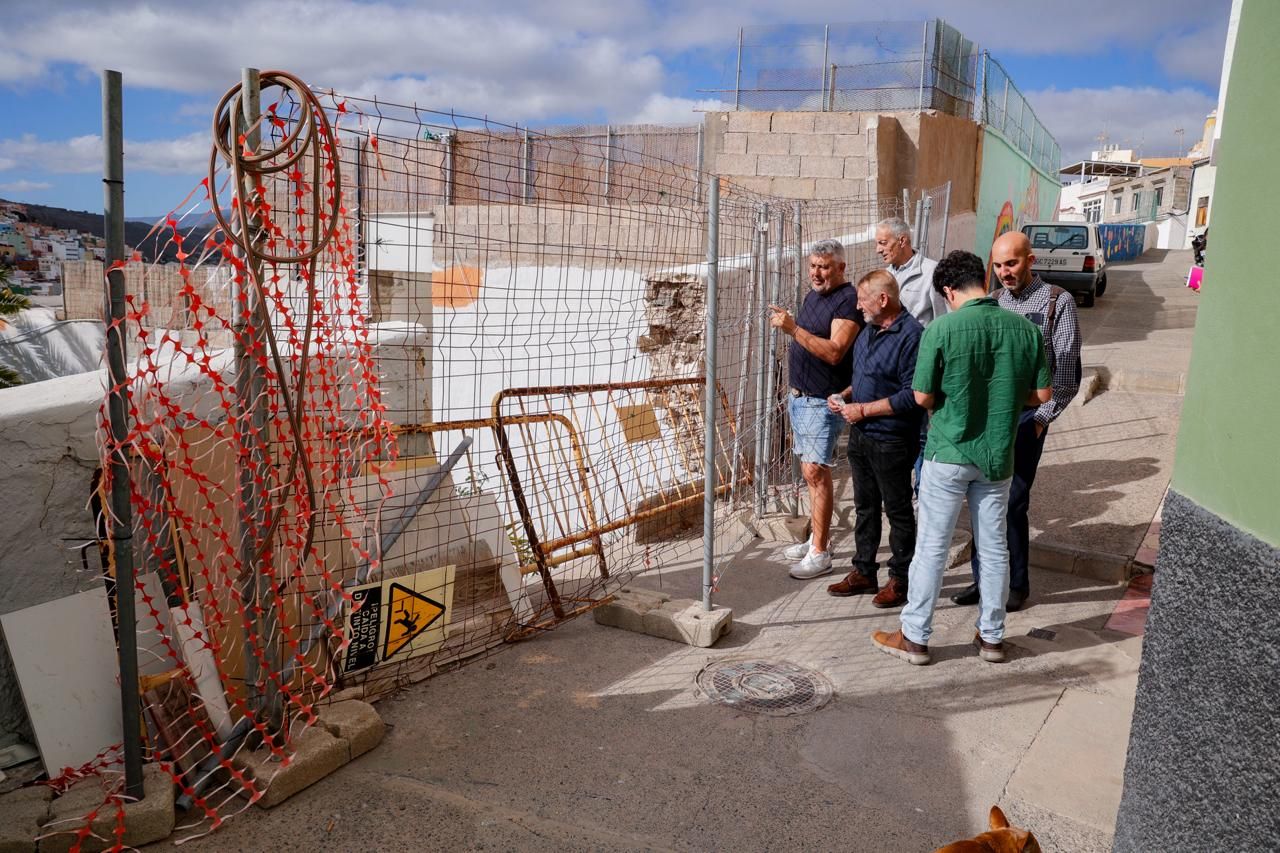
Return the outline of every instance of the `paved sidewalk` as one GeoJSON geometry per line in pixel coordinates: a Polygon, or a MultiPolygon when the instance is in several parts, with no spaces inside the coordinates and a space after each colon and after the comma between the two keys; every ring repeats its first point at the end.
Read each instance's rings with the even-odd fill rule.
{"type": "MultiPolygon", "coordinates": [[[[805,583],[788,578],[781,544],[755,541],[727,565],[718,602],[735,609],[734,631],[714,649],[694,649],[580,620],[413,688],[377,706],[392,727],[383,745],[269,813],[253,809],[187,850],[313,849],[594,850],[830,850],[925,851],[984,830],[988,808],[998,802],[1016,823],[1035,830],[1044,851],[1109,851],[1120,791],[1141,643],[1133,620],[1114,622],[1127,587],[1033,568],[1032,606],[1008,618],[1008,663],[982,663],[970,644],[976,611],[940,601],[930,667],[912,667],[872,648],[870,632],[897,626],[897,612],[875,610],[867,597],[832,599],[824,588],[849,568],[848,527],[840,527],[836,574],[805,583]],[[709,661],[742,657],[793,662],[822,672],[836,688],[832,703],[808,716],[761,717],[713,704],[700,694],[693,678],[709,661]]],[[[1162,260],[1112,267],[1109,293],[1084,315],[1087,364],[1129,373],[1135,387],[1106,390],[1086,405],[1075,404],[1051,433],[1032,507],[1037,538],[1133,557],[1146,535],[1168,482],[1180,397],[1142,388],[1142,370],[1179,371],[1174,355],[1189,344],[1191,316],[1172,283],[1186,271],[1179,252],[1162,260]]],[[[692,598],[698,589],[702,543],[696,539],[671,544],[665,569],[634,584],[692,598]]],[[[944,596],[968,582],[967,563],[948,571],[944,596]]]]}

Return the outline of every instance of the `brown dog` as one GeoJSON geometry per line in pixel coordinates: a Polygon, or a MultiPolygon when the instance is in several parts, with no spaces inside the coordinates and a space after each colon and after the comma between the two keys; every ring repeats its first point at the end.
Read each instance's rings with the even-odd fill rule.
{"type": "Polygon", "coordinates": [[[992,806],[989,816],[990,831],[978,835],[971,839],[955,842],[937,849],[934,853],[1041,853],[1041,849],[1034,835],[1027,830],[1011,827],[1002,810],[997,806],[992,806]]]}

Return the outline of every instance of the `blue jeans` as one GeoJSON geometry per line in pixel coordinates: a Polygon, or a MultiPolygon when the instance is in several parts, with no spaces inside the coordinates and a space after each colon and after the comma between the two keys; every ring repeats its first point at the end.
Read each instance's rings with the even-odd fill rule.
{"type": "Polygon", "coordinates": [[[989,481],[976,466],[947,463],[925,460],[918,506],[918,528],[915,554],[909,570],[908,601],[901,613],[902,633],[911,641],[927,645],[931,635],[933,615],[942,585],[952,534],[962,505],[967,497],[974,524],[983,532],[974,538],[975,547],[981,547],[982,569],[979,579],[980,601],[977,628],[983,639],[993,643],[1003,641],[1005,609],[1009,586],[1009,562],[1006,544],[1006,521],[1011,480],[989,481]]]}
{"type": "MultiPolygon", "coordinates": [[[[1007,540],[1011,589],[1026,595],[1030,593],[1029,566],[1029,510],[1031,491],[1046,441],[1047,430],[1037,438],[1035,430],[1034,409],[1028,409],[1021,414],[1015,440],[1014,457],[1014,472],[1011,484],[1007,521],[1007,540]]],[[[979,531],[976,524],[972,524],[974,535],[974,557],[972,561],[972,571],[975,584],[979,581],[983,551],[979,551],[979,531]]]]}

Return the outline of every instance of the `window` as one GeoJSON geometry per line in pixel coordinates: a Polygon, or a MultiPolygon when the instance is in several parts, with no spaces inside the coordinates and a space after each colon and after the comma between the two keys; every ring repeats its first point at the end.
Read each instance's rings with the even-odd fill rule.
{"type": "Polygon", "coordinates": [[[1153,208],[1158,211],[1162,204],[1164,188],[1165,186],[1161,185],[1154,188],[1153,208]]]}
{"type": "Polygon", "coordinates": [[[1122,211],[1122,195],[1118,193],[1113,196],[1112,215],[1119,215],[1122,211]]]}
{"type": "Polygon", "coordinates": [[[1088,229],[1083,226],[1038,225],[1034,226],[1025,226],[1022,230],[1030,239],[1033,249],[1056,249],[1060,248],[1077,249],[1087,248],[1088,242],[1088,229]]]}
{"type": "Polygon", "coordinates": [[[1102,198],[1087,200],[1083,204],[1083,212],[1086,222],[1093,223],[1100,222],[1102,217],[1102,198]]]}
{"type": "Polygon", "coordinates": [[[1141,191],[1134,191],[1132,195],[1131,211],[1134,212],[1138,211],[1140,207],[1142,194],[1141,191]]]}
{"type": "Polygon", "coordinates": [[[1197,207],[1195,221],[1195,228],[1204,227],[1207,223],[1207,219],[1209,203],[1209,197],[1200,197],[1197,202],[1197,207]]]}

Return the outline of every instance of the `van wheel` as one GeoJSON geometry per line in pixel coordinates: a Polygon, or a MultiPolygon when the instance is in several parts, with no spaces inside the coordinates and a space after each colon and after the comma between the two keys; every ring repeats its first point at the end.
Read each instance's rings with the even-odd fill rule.
{"type": "Polygon", "coordinates": [[[1096,296],[1100,297],[1104,295],[1107,287],[1107,279],[1105,275],[1097,282],[1096,296]]]}

